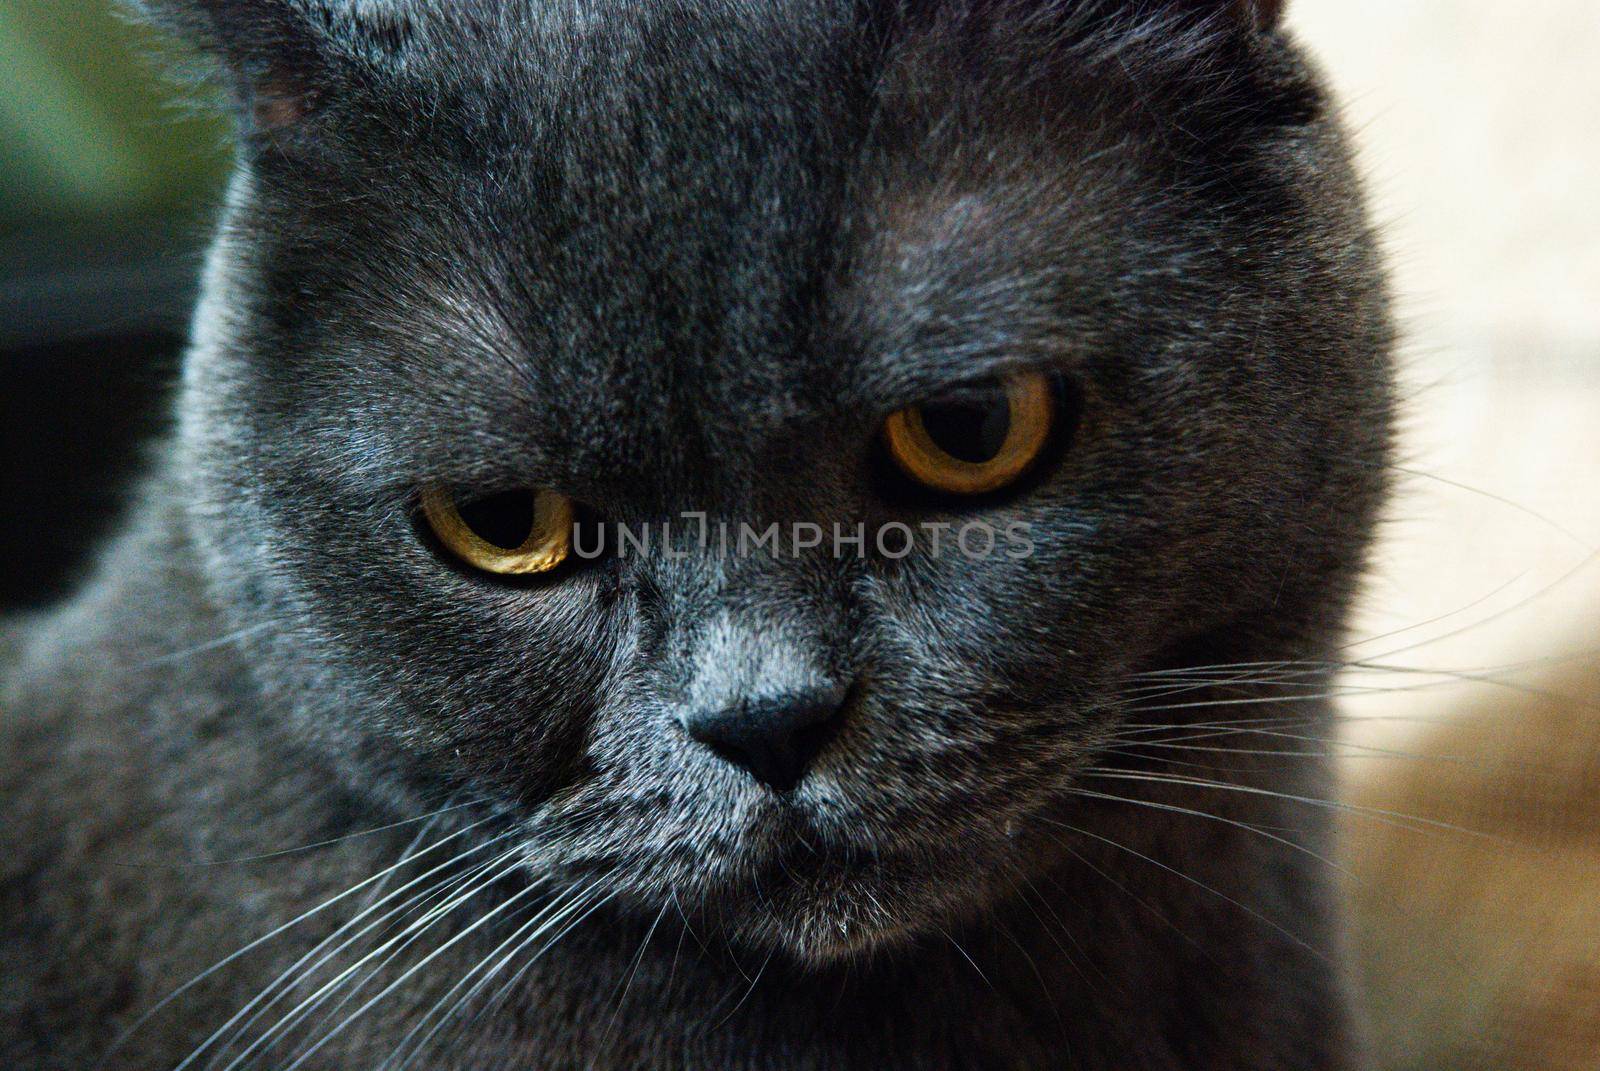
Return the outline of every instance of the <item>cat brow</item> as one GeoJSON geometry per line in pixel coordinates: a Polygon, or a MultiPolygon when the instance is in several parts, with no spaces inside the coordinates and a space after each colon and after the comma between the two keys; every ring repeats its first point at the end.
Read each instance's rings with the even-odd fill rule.
{"type": "Polygon", "coordinates": [[[1001,349],[986,344],[968,349],[944,351],[934,360],[907,361],[897,367],[881,372],[867,394],[873,406],[890,412],[934,398],[956,394],[992,379],[1033,372],[1053,373],[1062,367],[1062,355],[1001,349]]]}

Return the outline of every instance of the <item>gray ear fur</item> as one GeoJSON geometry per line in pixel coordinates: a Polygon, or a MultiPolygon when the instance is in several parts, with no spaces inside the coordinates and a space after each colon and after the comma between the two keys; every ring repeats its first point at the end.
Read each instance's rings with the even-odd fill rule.
{"type": "Polygon", "coordinates": [[[254,128],[270,131],[293,126],[309,115],[336,85],[342,70],[382,53],[397,50],[410,35],[409,19],[400,0],[127,0],[140,16],[173,32],[221,61],[254,128]]]}
{"type": "Polygon", "coordinates": [[[1183,5],[1198,12],[1209,13],[1224,11],[1258,31],[1268,31],[1276,28],[1280,23],[1288,0],[1183,0],[1183,5]]]}
{"type": "Polygon", "coordinates": [[[1254,26],[1259,30],[1275,29],[1281,21],[1287,5],[1287,0],[1236,0],[1235,7],[1243,9],[1240,14],[1253,20],[1254,26]]]}

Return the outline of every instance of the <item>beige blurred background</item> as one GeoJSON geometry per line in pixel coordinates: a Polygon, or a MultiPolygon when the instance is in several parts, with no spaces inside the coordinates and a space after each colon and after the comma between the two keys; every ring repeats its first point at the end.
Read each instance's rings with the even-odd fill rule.
{"type": "MultiPolygon", "coordinates": [[[[1532,5],[1479,0],[1291,0],[1290,25],[1322,60],[1342,96],[1391,255],[1404,337],[1405,421],[1400,491],[1383,538],[1357,637],[1383,637],[1355,649],[1364,657],[1410,669],[1495,670],[1600,644],[1600,568],[1591,560],[1600,544],[1600,5],[1590,0],[1540,0],[1532,5]]],[[[1366,718],[1441,711],[1482,686],[1442,684],[1415,692],[1362,699],[1354,708],[1366,718]]],[[[1406,723],[1357,723],[1356,733],[1404,736],[1406,723]]],[[[1362,674],[1361,685],[1385,683],[1362,674]]]]}
{"type": "Polygon", "coordinates": [[[1375,1050],[1384,1071],[1595,1071],[1600,1068],[1600,657],[1600,281],[1600,5],[1590,0],[1411,0],[1291,0],[1291,24],[1322,59],[1343,96],[1391,256],[1402,326],[1406,400],[1401,481],[1357,628],[1356,656],[1379,667],[1347,673],[1345,787],[1340,799],[1359,989],[1366,999],[1375,1050]]]}

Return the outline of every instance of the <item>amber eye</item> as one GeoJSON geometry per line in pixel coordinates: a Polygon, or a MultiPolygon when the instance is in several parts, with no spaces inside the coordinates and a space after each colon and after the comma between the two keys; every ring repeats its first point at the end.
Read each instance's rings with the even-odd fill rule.
{"type": "Polygon", "coordinates": [[[420,500],[425,519],[444,547],[466,564],[488,573],[510,576],[537,575],[555,570],[570,556],[574,509],[569,497],[550,491],[514,491],[462,502],[448,490],[436,486],[424,489],[420,500]]]}
{"type": "Polygon", "coordinates": [[[1005,378],[987,387],[973,389],[946,400],[908,408],[890,416],[883,427],[888,453],[907,476],[932,490],[959,495],[982,495],[1002,490],[1019,480],[1047,449],[1056,420],[1056,401],[1050,376],[1040,373],[1027,373],[1005,378]]]}

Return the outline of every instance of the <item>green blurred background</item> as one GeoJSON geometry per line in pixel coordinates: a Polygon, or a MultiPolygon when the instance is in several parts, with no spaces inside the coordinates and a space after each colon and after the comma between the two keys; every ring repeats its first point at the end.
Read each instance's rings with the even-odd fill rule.
{"type": "Polygon", "coordinates": [[[112,0],[0,0],[0,492],[7,506],[0,510],[0,605],[35,602],[56,594],[69,582],[86,547],[118,508],[139,457],[138,445],[160,426],[183,338],[203,246],[228,166],[227,124],[198,94],[163,75],[172,47],[119,13],[112,0]]]}
{"type": "Polygon", "coordinates": [[[33,227],[44,221],[109,222],[133,215],[158,218],[185,215],[214,195],[226,163],[224,128],[197,108],[180,106],[174,84],[157,75],[151,58],[163,51],[148,30],[117,14],[106,0],[6,0],[0,7],[0,71],[6,72],[0,99],[0,188],[6,192],[0,208],[6,230],[33,227]]]}

